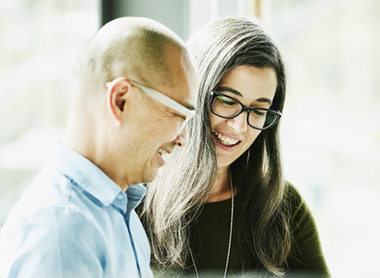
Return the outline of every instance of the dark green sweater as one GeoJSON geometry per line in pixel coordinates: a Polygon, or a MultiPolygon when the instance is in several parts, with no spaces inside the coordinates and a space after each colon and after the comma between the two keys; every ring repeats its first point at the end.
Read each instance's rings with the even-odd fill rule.
{"type": "MultiPolygon", "coordinates": [[[[206,203],[199,217],[191,228],[190,232],[191,238],[190,243],[196,262],[201,277],[207,272],[207,277],[222,277],[225,268],[229,238],[230,222],[231,199],[214,203],[206,203]]],[[[291,185],[287,185],[286,201],[290,204],[290,208],[292,220],[292,234],[294,239],[288,263],[287,273],[297,277],[329,277],[329,272],[325,261],[323,255],[315,222],[309,209],[296,189],[291,185]]],[[[238,236],[240,229],[237,218],[242,212],[241,200],[242,196],[238,194],[235,198],[235,210],[234,217],[233,234],[228,274],[233,274],[252,272],[265,272],[263,267],[255,255],[247,253],[239,242],[238,236]]],[[[185,273],[190,276],[195,273],[193,267],[185,273]]],[[[187,265],[193,265],[190,258],[187,265]]]]}

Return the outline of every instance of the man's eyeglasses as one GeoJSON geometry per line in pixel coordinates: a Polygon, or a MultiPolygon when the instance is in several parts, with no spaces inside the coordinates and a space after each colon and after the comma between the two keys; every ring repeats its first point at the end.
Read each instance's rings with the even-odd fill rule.
{"type": "MultiPolygon", "coordinates": [[[[167,96],[155,90],[138,83],[134,81],[130,80],[131,83],[140,89],[147,95],[152,98],[158,101],[168,107],[185,116],[186,116],[186,118],[180,127],[177,133],[177,136],[182,133],[183,130],[188,123],[195,115],[195,110],[191,110],[175,101],[167,96]]],[[[107,82],[105,86],[109,87],[113,84],[116,79],[111,82],[107,82]]]]}
{"type": "Polygon", "coordinates": [[[269,128],[273,126],[277,123],[281,116],[281,112],[268,109],[264,108],[248,107],[244,106],[241,102],[231,97],[215,91],[211,91],[211,112],[217,116],[224,118],[229,119],[236,117],[246,110],[247,114],[247,121],[249,125],[253,128],[260,130],[264,130],[269,128]]]}

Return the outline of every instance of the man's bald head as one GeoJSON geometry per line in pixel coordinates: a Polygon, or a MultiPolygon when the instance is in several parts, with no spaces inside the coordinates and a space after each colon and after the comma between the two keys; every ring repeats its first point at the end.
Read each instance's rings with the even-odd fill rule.
{"type": "Polygon", "coordinates": [[[171,70],[168,65],[169,53],[168,49],[176,49],[187,54],[187,51],[181,39],[173,32],[163,25],[151,19],[135,17],[125,17],[114,20],[102,27],[86,46],[78,57],[74,67],[74,76],[73,76],[76,93],[94,91],[104,88],[104,84],[119,76],[125,76],[131,79],[134,79],[147,85],[168,82],[170,83],[171,70]]]}
{"type": "Polygon", "coordinates": [[[107,24],[97,32],[78,57],[74,67],[74,88],[72,107],[64,144],[89,159],[126,191],[124,186],[152,180],[160,167],[164,164],[163,153],[170,153],[175,146],[182,146],[186,141],[186,131],[179,132],[181,124],[191,114],[186,107],[195,107],[198,80],[194,64],[182,40],[169,29],[156,21],[144,18],[119,18],[107,24]],[[159,101],[134,84],[141,84],[154,90],[156,96],[163,94],[171,100],[166,104],[159,101]],[[105,85],[110,82],[110,87],[105,85]]]}

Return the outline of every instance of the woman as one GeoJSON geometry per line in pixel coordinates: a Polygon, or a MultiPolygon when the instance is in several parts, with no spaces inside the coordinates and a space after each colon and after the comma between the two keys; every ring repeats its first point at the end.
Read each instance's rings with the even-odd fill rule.
{"type": "Polygon", "coordinates": [[[155,182],[148,185],[148,194],[144,202],[142,218],[151,242],[153,259],[156,268],[164,270],[183,270],[198,277],[205,271],[224,274],[245,272],[266,273],[277,275],[288,273],[306,273],[329,275],[320,246],[317,230],[311,213],[295,188],[283,179],[279,143],[279,122],[285,99],[285,72],[283,62],[278,49],[270,37],[263,30],[259,23],[251,19],[230,17],[219,20],[204,27],[191,37],[188,44],[199,67],[200,75],[200,85],[198,99],[198,114],[189,127],[189,143],[171,154],[155,182]]]}

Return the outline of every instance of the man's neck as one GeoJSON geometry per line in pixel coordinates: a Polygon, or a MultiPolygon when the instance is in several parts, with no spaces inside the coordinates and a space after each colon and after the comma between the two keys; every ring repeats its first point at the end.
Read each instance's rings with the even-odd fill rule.
{"type": "Polygon", "coordinates": [[[109,150],[102,149],[101,146],[108,146],[105,144],[99,144],[100,146],[96,148],[96,142],[88,140],[83,140],[84,137],[78,138],[74,136],[67,135],[63,143],[64,146],[69,148],[73,150],[92,162],[94,164],[119,186],[124,193],[127,189],[129,184],[124,177],[128,176],[125,167],[121,167],[121,165],[113,158],[109,155],[113,151],[109,150]],[[121,175],[117,173],[122,173],[121,175]]]}

